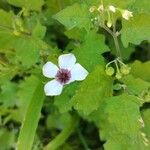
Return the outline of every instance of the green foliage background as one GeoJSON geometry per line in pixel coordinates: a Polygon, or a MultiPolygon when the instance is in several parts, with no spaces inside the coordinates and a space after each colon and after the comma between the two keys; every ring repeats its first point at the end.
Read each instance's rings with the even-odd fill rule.
{"type": "MultiPolygon", "coordinates": [[[[115,14],[116,30],[120,33],[118,38],[122,60],[131,67],[131,71],[129,75],[124,76],[118,81],[115,77],[106,75],[105,68],[106,64],[118,56],[113,39],[110,34],[101,27],[93,25],[91,20],[94,16],[89,12],[89,8],[94,5],[98,6],[103,1],[99,0],[0,0],[0,150],[9,150],[13,149],[22,150],[56,150],[104,150],[150,150],[150,59],[150,46],[149,42],[150,28],[150,2],[146,0],[103,0],[104,6],[114,5],[116,7],[123,9],[127,9],[133,12],[133,17],[128,21],[123,19],[120,14],[115,14]],[[76,82],[66,86],[60,96],[52,97],[45,97],[43,90],[43,86],[48,80],[43,77],[42,72],[42,66],[49,60],[56,63],[59,55],[72,52],[75,55],[79,63],[89,71],[88,77],[83,82],[76,82]]],[[[106,23],[108,21],[108,17],[104,17],[106,23]]]]}

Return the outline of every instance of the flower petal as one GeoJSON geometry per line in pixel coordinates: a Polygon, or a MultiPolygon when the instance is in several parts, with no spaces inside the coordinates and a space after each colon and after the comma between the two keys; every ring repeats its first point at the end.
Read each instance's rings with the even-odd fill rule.
{"type": "Polygon", "coordinates": [[[127,20],[131,19],[130,18],[130,17],[134,17],[133,16],[132,12],[128,11],[129,10],[124,10],[122,13],[122,17],[127,20]]]}
{"type": "Polygon", "coordinates": [[[75,54],[65,54],[60,56],[59,55],[58,61],[60,69],[61,68],[70,70],[70,69],[75,65],[76,59],[74,55],[75,54]]]}
{"type": "Polygon", "coordinates": [[[114,14],[116,12],[116,8],[112,5],[110,5],[109,8],[109,10],[113,12],[114,14]]]}
{"type": "Polygon", "coordinates": [[[71,81],[75,80],[80,81],[85,79],[88,74],[88,71],[84,68],[78,63],[76,64],[75,64],[71,71],[71,81]]]}
{"type": "Polygon", "coordinates": [[[62,91],[63,87],[63,85],[59,83],[56,79],[53,80],[48,82],[44,87],[45,94],[48,96],[51,96],[60,95],[62,91]]]}
{"type": "Polygon", "coordinates": [[[47,62],[43,67],[42,72],[43,70],[43,75],[46,77],[50,78],[54,78],[58,71],[59,70],[57,66],[51,62],[47,62]]]}

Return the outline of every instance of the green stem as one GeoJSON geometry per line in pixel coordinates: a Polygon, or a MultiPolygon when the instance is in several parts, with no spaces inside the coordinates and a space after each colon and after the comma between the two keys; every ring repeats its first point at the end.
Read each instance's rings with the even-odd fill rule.
{"type": "Polygon", "coordinates": [[[106,65],[106,68],[108,68],[108,66],[116,61],[117,60],[114,60],[110,62],[106,65]]]}
{"type": "Polygon", "coordinates": [[[86,141],[85,140],[85,139],[82,134],[79,128],[77,130],[79,138],[84,147],[85,150],[90,150],[90,148],[88,146],[86,141]]]}
{"type": "Polygon", "coordinates": [[[121,73],[120,72],[118,65],[117,60],[115,60],[115,64],[117,69],[117,73],[121,73]]]}
{"type": "Polygon", "coordinates": [[[116,49],[118,57],[121,59],[122,59],[121,53],[118,40],[116,33],[115,32],[113,37],[116,49]]]}
{"type": "Polygon", "coordinates": [[[119,43],[118,40],[118,35],[116,33],[116,19],[115,21],[113,16],[112,14],[113,26],[113,35],[115,36],[113,36],[116,49],[118,57],[120,57],[121,61],[122,59],[119,43]]]}
{"type": "Polygon", "coordinates": [[[77,125],[78,121],[77,117],[74,117],[68,125],[69,126],[66,126],[58,136],[50,142],[44,147],[44,150],[55,150],[63,144],[68,138],[75,129],[75,128],[77,125]]]}
{"type": "Polygon", "coordinates": [[[127,65],[123,63],[123,62],[119,60],[119,57],[117,60],[121,65],[126,66],[127,66],[127,65]]]}
{"type": "Polygon", "coordinates": [[[119,56],[121,60],[122,57],[121,56],[121,53],[119,45],[117,36],[115,30],[113,30],[113,33],[107,26],[103,25],[102,28],[103,28],[113,37],[115,46],[116,48],[118,58],[119,56]]]}

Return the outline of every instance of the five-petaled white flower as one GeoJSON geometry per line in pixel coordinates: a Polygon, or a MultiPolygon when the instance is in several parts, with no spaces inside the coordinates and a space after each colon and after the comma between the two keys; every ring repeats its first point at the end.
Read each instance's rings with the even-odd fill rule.
{"type": "Polygon", "coordinates": [[[62,91],[64,85],[67,84],[71,83],[71,82],[84,80],[88,74],[88,71],[82,67],[79,63],[76,63],[76,59],[74,55],[72,54],[64,54],[60,56],[59,55],[58,62],[59,68],[54,64],[51,62],[50,61],[46,63],[43,67],[42,71],[44,76],[50,78],[54,78],[54,79],[48,82],[44,87],[45,94],[48,96],[60,95],[62,91]]]}
{"type": "Polygon", "coordinates": [[[131,11],[125,10],[123,11],[122,12],[122,17],[127,20],[131,19],[129,18],[132,17],[133,17],[133,15],[131,11]]]}

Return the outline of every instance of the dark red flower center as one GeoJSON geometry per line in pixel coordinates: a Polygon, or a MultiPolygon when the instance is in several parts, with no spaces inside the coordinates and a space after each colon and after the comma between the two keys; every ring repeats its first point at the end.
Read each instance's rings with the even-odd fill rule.
{"type": "Polygon", "coordinates": [[[56,76],[56,80],[60,82],[61,84],[65,84],[70,80],[71,76],[71,72],[69,70],[65,69],[61,69],[57,72],[56,76]]]}

